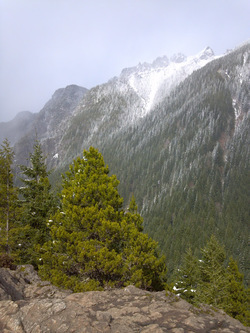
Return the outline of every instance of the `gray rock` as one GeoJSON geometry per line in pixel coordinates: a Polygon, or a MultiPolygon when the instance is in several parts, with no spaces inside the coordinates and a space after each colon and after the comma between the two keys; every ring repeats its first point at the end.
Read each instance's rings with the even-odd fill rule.
{"type": "Polygon", "coordinates": [[[222,311],[216,311],[208,306],[198,309],[171,293],[159,292],[149,292],[130,286],[123,289],[115,289],[101,292],[95,291],[83,293],[74,293],[57,288],[48,282],[40,280],[32,266],[28,265],[19,267],[14,271],[9,269],[0,268],[0,333],[54,333],[58,332],[77,333],[131,333],[135,332],[146,333],[162,333],[166,332],[179,333],[231,332],[244,333],[249,332],[249,328],[245,327],[238,321],[228,316],[222,311]]]}

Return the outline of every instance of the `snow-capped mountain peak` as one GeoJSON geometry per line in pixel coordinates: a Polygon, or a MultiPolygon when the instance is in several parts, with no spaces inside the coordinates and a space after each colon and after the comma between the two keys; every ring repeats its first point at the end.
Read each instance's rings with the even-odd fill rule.
{"type": "Polygon", "coordinates": [[[201,60],[205,59],[205,60],[209,59],[214,56],[214,53],[212,49],[208,46],[197,55],[201,60]]]}
{"type": "Polygon", "coordinates": [[[152,64],[152,67],[159,68],[165,67],[169,65],[170,61],[169,63],[169,60],[167,56],[161,56],[163,57],[159,57],[154,60],[152,64]]]}
{"type": "Polygon", "coordinates": [[[162,96],[166,96],[166,93],[169,92],[189,75],[194,71],[202,67],[215,58],[213,50],[209,47],[206,48],[194,56],[187,57],[181,53],[179,53],[173,56],[169,60],[167,56],[159,57],[150,64],[146,63],[140,64],[134,67],[124,69],[119,78],[120,81],[128,84],[131,89],[133,89],[143,102],[143,111],[141,112],[139,117],[146,115],[153,107],[161,101],[162,96]]]}
{"type": "Polygon", "coordinates": [[[180,63],[186,61],[187,58],[186,55],[185,55],[181,53],[177,53],[179,54],[175,54],[170,58],[171,62],[178,63],[180,63]]]}

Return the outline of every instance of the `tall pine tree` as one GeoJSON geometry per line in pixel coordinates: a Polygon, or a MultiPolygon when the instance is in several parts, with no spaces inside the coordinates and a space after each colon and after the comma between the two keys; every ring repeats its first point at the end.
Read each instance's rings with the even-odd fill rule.
{"type": "Polygon", "coordinates": [[[42,244],[49,238],[48,217],[51,213],[53,209],[55,201],[51,192],[51,186],[48,177],[49,173],[48,173],[40,142],[36,141],[33,148],[33,153],[30,153],[29,166],[21,165],[20,168],[22,172],[22,177],[20,179],[24,185],[19,189],[21,197],[21,203],[22,211],[20,237],[20,255],[23,262],[37,265],[36,254],[34,251],[34,245],[42,244]]]}
{"type": "Polygon", "coordinates": [[[13,176],[12,167],[14,155],[14,150],[10,147],[10,143],[6,138],[2,144],[0,150],[0,252],[5,253],[10,255],[13,249],[13,239],[11,236],[13,229],[15,226],[16,215],[17,199],[17,193],[16,189],[13,184],[13,176]]]}
{"type": "Polygon", "coordinates": [[[237,263],[231,256],[226,271],[226,276],[227,280],[226,289],[227,297],[223,305],[223,309],[230,315],[235,318],[239,320],[246,325],[250,325],[249,297],[249,289],[248,293],[244,286],[243,281],[243,275],[239,271],[237,263]]]}
{"type": "Polygon", "coordinates": [[[159,290],[164,288],[166,268],[164,258],[159,256],[156,243],[146,235],[142,233],[141,218],[137,212],[136,205],[133,199],[127,214],[122,208],[123,200],[120,196],[117,189],[119,182],[115,175],[109,176],[109,169],[105,164],[102,156],[95,148],[90,147],[89,151],[84,151],[83,158],[76,158],[63,179],[63,188],[61,194],[61,207],[51,218],[51,240],[42,246],[41,251],[42,264],[39,268],[40,275],[44,278],[51,280],[54,284],[78,291],[102,289],[108,287],[120,287],[133,284],[140,288],[159,290]]]}

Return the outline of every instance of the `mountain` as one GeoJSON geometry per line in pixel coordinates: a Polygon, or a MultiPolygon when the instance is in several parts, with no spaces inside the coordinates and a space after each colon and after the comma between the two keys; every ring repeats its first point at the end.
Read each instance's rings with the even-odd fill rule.
{"type": "Polygon", "coordinates": [[[210,61],[214,59],[214,54],[211,48],[208,47],[195,56],[187,57],[182,54],[173,55],[170,60],[165,56],[157,58],[152,64],[145,63],[122,71],[119,81],[127,84],[135,91],[143,102],[143,107],[141,113],[137,114],[137,116],[143,116],[149,112],[158,103],[165,97],[167,93],[194,71],[202,67],[210,61]]]}
{"type": "Polygon", "coordinates": [[[68,163],[86,147],[90,145],[103,146],[103,143],[110,140],[114,137],[121,136],[130,126],[134,127],[144,119],[149,114],[153,112],[154,106],[170,93],[170,91],[194,71],[200,68],[215,58],[211,49],[207,48],[196,56],[187,58],[179,56],[175,58],[175,62],[167,60],[167,57],[157,58],[152,64],[144,63],[131,68],[124,69],[121,73],[119,77],[115,77],[103,85],[94,87],[87,93],[74,112],[74,116],[68,124],[68,130],[60,142],[61,147],[63,147],[63,156],[57,151],[53,151],[52,156],[58,154],[57,165],[64,165],[68,163]]]}
{"type": "MultiPolygon", "coordinates": [[[[208,47],[195,56],[187,57],[181,54],[175,55],[169,60],[166,56],[157,58],[152,64],[144,63],[131,68],[124,69],[119,77],[115,77],[105,84],[92,88],[87,94],[87,89],[73,85],[57,90],[50,100],[36,116],[34,121],[27,130],[16,147],[17,160],[24,162],[31,148],[31,144],[36,136],[43,141],[45,151],[48,158],[49,167],[62,166],[70,162],[85,147],[91,144],[94,138],[99,137],[102,142],[107,130],[111,137],[114,133],[120,132],[123,128],[135,123],[147,115],[160,100],[189,75],[196,70],[215,58],[212,50],[208,47]],[[80,132],[80,136],[75,135],[80,132]]],[[[9,137],[10,132],[4,131],[4,137],[9,137]]]]}
{"type": "MultiPolygon", "coordinates": [[[[68,123],[73,115],[74,111],[87,92],[87,89],[76,85],[70,85],[65,88],[58,89],[53,95],[51,99],[47,102],[43,108],[38,114],[34,115],[34,120],[29,125],[29,130],[27,130],[15,146],[16,157],[19,164],[25,164],[30,152],[31,153],[35,138],[37,138],[43,142],[45,152],[50,156],[49,152],[54,151],[61,137],[63,136],[67,129],[68,123]]],[[[51,157],[56,160],[56,155],[51,157]]],[[[8,133],[5,137],[9,137],[8,133]]]]}
{"type": "Polygon", "coordinates": [[[226,247],[228,253],[234,255],[238,260],[248,280],[249,276],[245,269],[249,259],[247,249],[248,240],[249,204],[249,83],[250,73],[249,45],[210,62],[205,66],[194,72],[178,85],[137,124],[126,129],[123,134],[112,138],[106,146],[102,148],[105,157],[121,182],[120,189],[126,200],[134,193],[144,218],[144,226],[146,231],[159,242],[160,247],[167,257],[169,271],[170,275],[182,258],[184,251],[190,246],[195,252],[199,246],[203,246],[208,236],[214,233],[226,247]]]}
{"type": "Polygon", "coordinates": [[[35,119],[35,115],[28,111],[23,111],[19,113],[18,113],[14,119],[8,122],[1,122],[0,125],[0,142],[1,142],[6,138],[8,138],[12,145],[13,145],[19,141],[23,136],[31,130],[35,119]]]}
{"type": "Polygon", "coordinates": [[[144,63],[131,68],[124,69],[121,74],[104,84],[88,90],[75,86],[57,91],[54,96],[37,115],[32,131],[28,132],[16,143],[15,148],[17,161],[24,163],[34,143],[35,133],[42,143],[46,155],[49,168],[54,168],[54,182],[57,174],[85,149],[91,145],[97,147],[102,153],[111,170],[120,180],[120,191],[126,206],[132,194],[136,197],[144,222],[145,231],[158,241],[161,249],[166,255],[170,276],[180,263],[184,252],[189,246],[196,254],[213,232],[225,246],[228,254],[237,259],[248,280],[247,262],[248,256],[247,250],[249,211],[249,111],[250,44],[248,43],[223,56],[215,57],[211,48],[207,48],[195,56],[189,58],[179,53],[169,59],[165,56],[156,59],[152,64],[144,63]]]}

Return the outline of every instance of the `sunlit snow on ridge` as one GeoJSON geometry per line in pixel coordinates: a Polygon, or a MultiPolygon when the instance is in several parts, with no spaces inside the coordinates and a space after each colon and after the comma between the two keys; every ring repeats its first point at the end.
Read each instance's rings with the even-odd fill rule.
{"type": "Polygon", "coordinates": [[[140,117],[145,116],[154,106],[160,102],[163,95],[166,96],[166,92],[169,91],[176,86],[194,71],[204,66],[209,62],[217,58],[214,54],[211,48],[207,47],[195,56],[186,57],[181,54],[168,60],[166,56],[157,59],[151,64],[146,63],[130,68],[123,70],[120,77],[123,81],[127,81],[128,85],[133,89],[142,100],[144,105],[144,110],[141,112],[140,117]]]}

